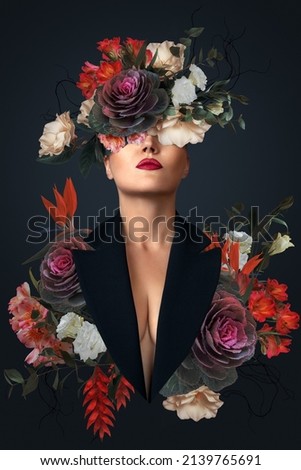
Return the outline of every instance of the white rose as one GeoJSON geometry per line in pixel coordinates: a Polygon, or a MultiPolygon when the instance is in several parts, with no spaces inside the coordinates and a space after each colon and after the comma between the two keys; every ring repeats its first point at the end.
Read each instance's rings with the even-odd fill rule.
{"type": "Polygon", "coordinates": [[[80,113],[77,117],[77,121],[79,124],[83,124],[88,127],[90,127],[88,119],[88,117],[93,106],[95,102],[93,98],[89,98],[91,99],[85,100],[83,101],[80,107],[80,113]]]}
{"type": "Polygon", "coordinates": [[[186,46],[180,43],[176,44],[172,41],[165,41],[162,43],[152,43],[148,44],[147,49],[151,51],[153,56],[158,49],[157,57],[154,63],[153,68],[163,68],[169,71],[166,75],[170,75],[179,71],[183,69],[184,61],[184,53],[186,46]],[[179,47],[179,57],[177,57],[170,52],[170,47],[179,47]]]}
{"type": "Polygon", "coordinates": [[[83,317],[82,317],[78,315],[73,312],[68,312],[68,313],[62,316],[58,325],[56,329],[57,337],[61,340],[65,338],[76,338],[78,332],[82,325],[84,320],[83,317]]]}
{"type": "Polygon", "coordinates": [[[159,141],[163,145],[175,145],[179,147],[183,147],[189,143],[193,144],[200,143],[204,140],[205,134],[210,128],[212,126],[203,120],[201,121],[192,120],[194,121],[181,121],[181,114],[177,114],[176,116],[170,116],[166,119],[159,121],[156,126],[148,130],[148,134],[157,136],[159,141]]]}
{"type": "Polygon", "coordinates": [[[193,419],[194,421],[198,421],[204,418],[208,419],[216,417],[218,409],[224,404],[219,398],[220,394],[211,391],[208,387],[203,385],[198,389],[186,394],[172,396],[163,401],[164,408],[171,411],[176,411],[179,418],[183,420],[188,419],[193,419]]]}
{"type": "Polygon", "coordinates": [[[90,323],[91,322],[84,321],[82,326],[79,330],[77,334],[76,338],[73,343],[74,348],[74,352],[79,355],[81,360],[86,361],[90,358],[91,359],[96,359],[99,353],[106,351],[106,346],[95,325],[90,323]]]}
{"type": "Polygon", "coordinates": [[[76,138],[75,133],[75,126],[72,120],[69,111],[56,116],[56,120],[48,123],[44,127],[43,134],[39,140],[41,147],[39,151],[40,157],[44,155],[48,155],[52,156],[61,154],[65,146],[69,146],[73,139],[76,138]]]}
{"type": "Polygon", "coordinates": [[[283,235],[282,237],[281,233],[278,233],[276,238],[272,243],[268,253],[269,253],[270,256],[284,252],[287,248],[296,246],[290,241],[291,239],[292,238],[287,235],[283,235]]]}
{"type": "Polygon", "coordinates": [[[195,90],[195,86],[187,77],[183,76],[179,79],[176,79],[173,87],[171,91],[172,93],[172,101],[175,107],[178,108],[180,104],[191,104],[197,97],[195,90]]]}
{"type": "Polygon", "coordinates": [[[191,64],[189,68],[190,72],[191,72],[188,78],[193,84],[203,91],[205,91],[207,82],[207,77],[203,71],[198,67],[195,64],[191,64]]]}
{"type": "Polygon", "coordinates": [[[208,110],[213,114],[218,116],[224,112],[224,110],[222,102],[218,101],[218,102],[211,103],[207,105],[206,105],[208,110]]]}

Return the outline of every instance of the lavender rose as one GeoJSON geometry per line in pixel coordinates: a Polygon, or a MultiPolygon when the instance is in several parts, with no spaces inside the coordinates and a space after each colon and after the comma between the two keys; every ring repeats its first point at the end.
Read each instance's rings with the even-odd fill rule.
{"type": "Polygon", "coordinates": [[[234,369],[249,359],[254,355],[257,338],[256,333],[255,323],[249,312],[237,298],[237,297],[221,289],[216,291],[209,311],[204,321],[200,331],[192,347],[192,351],[196,361],[201,371],[207,376],[218,381],[224,381],[227,376],[235,371],[234,369]]]}
{"type": "Polygon", "coordinates": [[[169,99],[167,93],[164,89],[160,88],[160,80],[157,74],[144,70],[139,70],[132,69],[122,71],[111,79],[106,81],[105,84],[97,89],[95,99],[95,104],[91,112],[89,119],[90,126],[97,132],[104,134],[108,134],[126,136],[131,134],[140,133],[155,125],[159,117],[167,107],[169,103],[169,99]]]}
{"type": "Polygon", "coordinates": [[[56,242],[47,252],[40,266],[40,292],[42,299],[51,304],[56,306],[59,310],[64,311],[71,307],[79,307],[85,304],[81,291],[77,274],[76,272],[71,250],[76,249],[88,250],[92,248],[79,238],[73,238],[69,241],[56,242]]]}

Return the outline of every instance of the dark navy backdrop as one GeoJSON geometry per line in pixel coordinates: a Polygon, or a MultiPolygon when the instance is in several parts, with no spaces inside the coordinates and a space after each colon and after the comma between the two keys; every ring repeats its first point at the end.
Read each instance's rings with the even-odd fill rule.
{"type": "MultiPolygon", "coordinates": [[[[271,59],[271,66],[263,75],[252,71],[241,76],[237,89],[250,97],[250,105],[243,109],[247,125],[245,132],[239,130],[236,135],[218,128],[211,129],[202,145],[191,146],[191,173],[179,190],[178,211],[185,216],[191,207],[197,206],[202,215],[224,215],[224,209],[237,201],[260,206],[263,215],[289,194],[293,194],[296,201],[287,218],[296,247],[272,259],[269,275],[289,284],[289,294],[293,309],[301,311],[299,266],[300,262],[300,174],[298,169],[300,133],[300,52],[299,5],[296,0],[267,2],[229,0],[153,2],[100,1],[78,2],[53,0],[49,3],[29,1],[4,2],[1,13],[2,53],[2,140],[1,189],[2,212],[1,307],[1,368],[21,368],[27,350],[18,341],[8,325],[7,302],[14,295],[16,286],[28,279],[27,268],[20,263],[33,254],[36,248],[25,242],[28,218],[35,214],[44,214],[39,195],[51,196],[54,182],[62,189],[66,176],[71,176],[76,184],[80,201],[78,212],[83,217],[97,214],[98,209],[105,206],[111,211],[117,204],[114,185],[106,179],[103,172],[94,170],[85,181],[79,173],[76,160],[62,166],[46,166],[35,162],[39,147],[38,140],[43,128],[43,114],[58,112],[54,91],[56,82],[68,74],[76,78],[84,60],[97,61],[96,41],[116,35],[144,38],[150,41],[177,40],[190,25],[190,12],[203,4],[195,23],[206,27],[203,37],[206,49],[211,46],[211,38],[218,33],[225,34],[225,21],[233,35],[238,36],[246,28],[245,34],[236,44],[240,53],[242,70],[253,69],[264,71],[271,59]]],[[[1,448],[6,449],[85,449],[96,448],[157,449],[300,448],[300,370],[301,334],[295,336],[291,353],[270,362],[278,368],[282,381],[292,393],[290,398],[281,388],[270,413],[264,418],[250,417],[246,401],[239,395],[230,394],[215,419],[198,423],[179,421],[174,413],[163,410],[160,397],[150,405],[136,395],[126,409],[120,411],[112,438],[101,443],[86,431],[81,404],[76,395],[76,383],[71,382],[58,404],[47,388],[42,389],[47,404],[36,393],[23,400],[17,390],[7,401],[8,386],[1,378],[1,448]],[[49,413],[49,403],[62,411],[49,413]]],[[[235,387],[248,394],[249,385],[243,380],[235,387]]],[[[271,392],[270,388],[265,388],[266,399],[271,392]]],[[[68,105],[61,94],[64,110],[68,105]]],[[[74,96],[80,101],[80,92],[74,96]]]]}

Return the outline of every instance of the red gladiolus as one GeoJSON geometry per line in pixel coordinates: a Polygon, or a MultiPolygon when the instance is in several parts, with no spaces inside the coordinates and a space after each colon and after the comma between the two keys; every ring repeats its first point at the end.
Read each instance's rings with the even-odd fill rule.
{"type": "Polygon", "coordinates": [[[101,41],[97,42],[98,47],[96,48],[102,52],[102,57],[105,59],[113,60],[117,60],[119,58],[122,48],[120,44],[120,37],[114,37],[113,39],[109,39],[107,38],[101,41]]]}
{"type": "Polygon", "coordinates": [[[268,318],[275,317],[276,313],[276,308],[275,301],[263,291],[253,291],[250,296],[248,306],[253,316],[256,320],[260,322],[264,322],[268,318]]]}
{"type": "Polygon", "coordinates": [[[277,314],[276,329],[277,332],[283,334],[287,334],[292,330],[298,329],[299,327],[299,323],[300,317],[298,313],[290,310],[290,304],[286,304],[277,314]]]}
{"type": "Polygon", "coordinates": [[[261,344],[261,350],[262,354],[266,355],[269,359],[273,357],[277,356],[281,353],[287,353],[291,351],[288,347],[291,343],[292,339],[284,338],[278,335],[273,333],[273,328],[268,325],[269,324],[264,324],[261,330],[258,331],[259,335],[259,340],[261,344]],[[266,332],[268,334],[263,334],[266,332]]]}
{"type": "Polygon", "coordinates": [[[288,299],[288,295],[286,291],[288,287],[286,284],[281,284],[275,279],[268,279],[266,283],[266,291],[275,299],[282,302],[286,301],[288,299]]]}
{"type": "Polygon", "coordinates": [[[96,74],[98,83],[101,84],[105,83],[108,80],[119,73],[122,69],[122,65],[121,61],[117,61],[113,62],[102,62],[100,65],[96,74]]]}

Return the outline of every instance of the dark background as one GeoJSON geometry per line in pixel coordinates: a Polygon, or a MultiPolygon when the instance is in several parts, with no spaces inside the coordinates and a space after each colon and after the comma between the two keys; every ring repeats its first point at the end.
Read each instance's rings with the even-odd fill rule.
{"type": "MultiPolygon", "coordinates": [[[[217,126],[208,133],[203,145],[191,146],[191,173],[179,190],[178,211],[185,216],[190,208],[197,206],[201,215],[225,215],[224,208],[238,201],[259,206],[262,215],[268,212],[282,199],[291,194],[295,196],[295,203],[285,216],[296,248],[273,258],[268,274],[289,285],[289,299],[294,310],[301,312],[300,291],[300,171],[297,166],[300,158],[300,3],[292,0],[271,2],[227,0],[194,1],[108,2],[97,1],[79,2],[54,0],[49,3],[34,1],[4,1],[1,9],[2,57],[2,123],[1,200],[2,204],[1,283],[1,368],[23,368],[24,357],[29,351],[17,340],[8,323],[7,302],[15,293],[15,288],[28,278],[28,266],[21,266],[21,262],[36,252],[36,247],[25,242],[28,218],[35,214],[44,214],[39,194],[51,198],[54,182],[61,189],[67,176],[72,176],[79,195],[78,213],[83,217],[96,214],[101,207],[107,206],[109,211],[118,206],[114,185],[105,178],[104,172],[94,169],[85,181],[79,173],[76,159],[63,166],[43,165],[35,162],[39,147],[38,140],[45,122],[42,115],[59,112],[54,91],[56,82],[68,74],[76,79],[84,60],[97,61],[96,41],[119,35],[159,42],[167,39],[176,41],[191,24],[190,13],[202,5],[194,23],[206,27],[203,37],[205,51],[211,47],[211,39],[218,34],[226,35],[226,23],[234,37],[244,34],[236,43],[241,59],[241,70],[256,70],[242,75],[236,89],[250,98],[250,105],[243,110],[247,128],[234,134],[217,126]]],[[[250,382],[242,379],[232,387],[244,395],[230,393],[216,419],[196,423],[180,421],[175,414],[162,409],[160,396],[151,406],[136,394],[127,407],[119,412],[112,438],[105,438],[103,444],[86,430],[81,400],[77,398],[77,384],[71,381],[57,403],[46,387],[41,387],[46,404],[37,391],[24,400],[17,389],[7,401],[8,386],[1,377],[1,449],[237,449],[300,448],[301,440],[300,422],[301,416],[300,371],[301,334],[294,333],[292,352],[269,361],[279,371],[281,384],[271,410],[263,419],[249,413],[248,403],[258,411],[262,393],[250,382]]],[[[266,385],[263,390],[267,407],[275,389],[266,385]]],[[[62,110],[69,109],[61,92],[62,110]]],[[[76,91],[77,102],[82,100],[80,93],[76,91]]]]}

